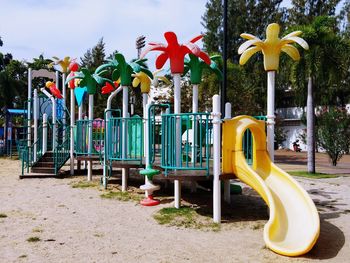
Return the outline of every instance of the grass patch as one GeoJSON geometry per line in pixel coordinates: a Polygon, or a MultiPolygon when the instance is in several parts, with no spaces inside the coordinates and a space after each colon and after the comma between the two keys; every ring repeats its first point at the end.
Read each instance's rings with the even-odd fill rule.
{"type": "Polygon", "coordinates": [[[197,229],[201,229],[210,230],[215,232],[220,230],[220,224],[214,223],[209,218],[202,216],[197,213],[196,209],[188,207],[182,207],[178,209],[171,207],[167,208],[163,208],[153,215],[154,218],[159,224],[164,225],[174,226],[188,228],[197,229]]]}
{"type": "Polygon", "coordinates": [[[291,174],[290,175],[302,177],[314,179],[319,179],[332,178],[336,178],[340,176],[340,175],[333,174],[315,173],[316,174],[309,173],[306,171],[291,171],[287,173],[291,174]]]}
{"type": "Polygon", "coordinates": [[[144,195],[128,192],[114,191],[110,191],[106,193],[100,195],[101,198],[110,199],[116,199],[120,201],[131,201],[140,202],[144,197],[144,195]]]}
{"type": "Polygon", "coordinates": [[[31,237],[26,240],[29,242],[38,242],[42,240],[38,237],[36,236],[35,236],[33,237],[31,237]]]}
{"type": "Polygon", "coordinates": [[[0,218],[6,218],[9,217],[5,214],[4,213],[0,213],[0,218]]]}
{"type": "Polygon", "coordinates": [[[100,184],[96,181],[77,181],[79,182],[75,182],[71,184],[72,188],[89,188],[96,187],[100,184]]]}

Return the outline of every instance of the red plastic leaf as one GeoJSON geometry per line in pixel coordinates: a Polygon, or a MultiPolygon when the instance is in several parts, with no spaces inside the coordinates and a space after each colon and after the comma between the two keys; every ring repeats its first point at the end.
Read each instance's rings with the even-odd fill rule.
{"type": "Polygon", "coordinates": [[[105,83],[107,84],[103,87],[102,88],[101,93],[103,94],[107,94],[111,93],[114,89],[114,87],[108,82],[105,83]]]}
{"type": "Polygon", "coordinates": [[[211,60],[209,56],[205,52],[201,51],[200,52],[198,57],[202,59],[205,63],[209,65],[211,64],[211,60]]]}
{"type": "Polygon", "coordinates": [[[188,50],[187,54],[188,53],[191,53],[197,56],[199,56],[199,55],[201,51],[199,47],[197,45],[190,42],[188,43],[183,45],[183,47],[187,48],[188,50]]]}
{"type": "Polygon", "coordinates": [[[168,31],[170,32],[166,32],[164,35],[165,38],[169,45],[179,45],[178,42],[176,34],[174,32],[168,31]]]}
{"type": "Polygon", "coordinates": [[[203,38],[203,35],[199,35],[195,37],[188,42],[194,43],[203,38]]]}
{"type": "Polygon", "coordinates": [[[164,52],[162,53],[157,57],[156,62],[156,67],[157,69],[161,69],[164,65],[168,58],[169,58],[168,53],[164,52]]]}
{"type": "Polygon", "coordinates": [[[148,52],[153,51],[166,51],[167,47],[163,44],[160,44],[156,45],[152,45],[147,47],[141,54],[140,58],[144,58],[144,57],[148,52]]]}

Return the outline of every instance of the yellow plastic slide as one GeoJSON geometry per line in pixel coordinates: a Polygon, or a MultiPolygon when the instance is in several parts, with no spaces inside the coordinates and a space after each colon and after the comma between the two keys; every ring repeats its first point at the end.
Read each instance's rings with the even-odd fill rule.
{"type": "Polygon", "coordinates": [[[234,173],[240,180],[254,188],[264,200],[269,207],[270,213],[270,218],[264,228],[264,240],[267,246],[276,253],[288,256],[297,256],[307,253],[314,245],[318,239],[320,228],[319,216],[314,203],[305,190],[288,174],[271,162],[266,147],[265,122],[257,120],[249,116],[239,116],[230,120],[225,120],[223,126],[223,137],[222,144],[223,158],[222,163],[223,173],[234,173]],[[249,128],[253,136],[253,166],[248,166],[243,152],[242,141],[244,133],[249,128]]]}

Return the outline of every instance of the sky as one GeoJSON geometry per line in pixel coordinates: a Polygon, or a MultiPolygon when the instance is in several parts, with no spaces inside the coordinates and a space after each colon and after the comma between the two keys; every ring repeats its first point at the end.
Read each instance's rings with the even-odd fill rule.
{"type": "MultiPolygon", "coordinates": [[[[0,35],[4,43],[3,47],[0,47],[0,53],[12,53],[15,59],[29,61],[43,53],[46,58],[54,56],[60,57],[69,56],[73,58],[80,58],[87,50],[95,45],[103,36],[107,55],[118,49],[129,61],[137,56],[135,41],[138,36],[142,35],[146,36],[146,41],[165,42],[163,35],[165,31],[173,31],[177,34],[180,43],[189,41],[193,37],[204,31],[201,17],[204,13],[206,0],[68,0],[0,0],[0,35]]],[[[153,62],[158,52],[153,52],[146,56],[153,62]]],[[[284,0],[283,6],[290,5],[291,0],[284,0]]]]}

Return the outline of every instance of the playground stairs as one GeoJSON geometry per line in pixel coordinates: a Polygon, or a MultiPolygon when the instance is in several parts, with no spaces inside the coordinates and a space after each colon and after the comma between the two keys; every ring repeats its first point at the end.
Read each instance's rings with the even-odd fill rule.
{"type": "Polygon", "coordinates": [[[33,165],[30,170],[30,173],[26,173],[20,176],[20,179],[27,178],[37,178],[54,177],[58,177],[61,175],[56,175],[55,172],[54,153],[50,151],[48,151],[34,164],[33,165]]]}

